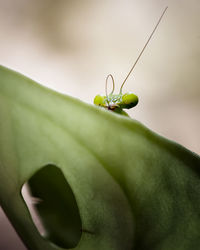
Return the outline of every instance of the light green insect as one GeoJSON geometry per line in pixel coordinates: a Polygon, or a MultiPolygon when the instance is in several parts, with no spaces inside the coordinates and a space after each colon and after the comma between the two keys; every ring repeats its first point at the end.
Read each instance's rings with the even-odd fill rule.
{"type": "Polygon", "coordinates": [[[166,7],[163,12],[153,30],[147,41],[136,60],[128,74],[122,84],[120,88],[119,94],[114,94],[115,85],[113,75],[109,74],[106,79],[105,90],[106,95],[96,95],[94,99],[94,104],[98,106],[102,107],[120,114],[127,115],[127,113],[122,109],[130,109],[134,107],[138,104],[139,99],[138,98],[134,93],[128,92],[124,94],[122,92],[123,87],[125,83],[128,78],[139,60],[145,49],[147,45],[151,39],[160,22],[168,7],[166,7]],[[113,88],[110,94],[107,93],[107,88],[109,76],[112,80],[113,88]]]}
{"type": "Polygon", "coordinates": [[[112,94],[114,93],[115,85],[113,76],[110,74],[109,74],[106,79],[106,95],[102,96],[103,95],[97,95],[94,99],[94,104],[108,109],[109,110],[122,114],[127,115],[123,110],[124,109],[128,109],[132,108],[137,105],[138,101],[138,97],[133,93],[127,93],[123,94],[122,92],[122,88],[125,82],[125,80],[121,87],[119,94],[112,94]],[[111,77],[113,85],[113,88],[110,94],[107,94],[107,85],[109,77],[111,77]]]}

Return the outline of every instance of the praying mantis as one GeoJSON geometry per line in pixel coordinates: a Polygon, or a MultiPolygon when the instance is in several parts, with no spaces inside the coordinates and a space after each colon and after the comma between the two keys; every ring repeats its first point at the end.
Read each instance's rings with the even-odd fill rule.
{"type": "Polygon", "coordinates": [[[133,70],[138,62],[144,51],[151,39],[156,30],[166,11],[168,7],[166,7],[162,13],[154,28],[145,44],[135,62],[127,75],[120,88],[119,94],[114,94],[115,85],[114,78],[110,73],[106,78],[105,91],[106,95],[96,95],[94,99],[94,104],[101,107],[106,108],[106,109],[114,112],[117,113],[128,116],[128,114],[122,109],[130,109],[134,107],[138,104],[139,98],[138,100],[138,96],[131,92],[128,92],[124,94],[122,92],[123,87],[133,70]],[[107,91],[108,81],[109,78],[111,78],[113,87],[111,92],[109,95],[107,91]]]}

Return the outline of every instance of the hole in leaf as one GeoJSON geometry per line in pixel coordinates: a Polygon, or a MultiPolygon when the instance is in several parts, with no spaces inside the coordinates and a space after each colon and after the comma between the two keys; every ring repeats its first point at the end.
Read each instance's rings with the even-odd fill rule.
{"type": "Polygon", "coordinates": [[[61,247],[66,248],[72,248],[76,247],[80,239],[81,235],[81,220],[77,204],[74,196],[72,191],[61,170],[57,167],[53,165],[47,165],[41,169],[32,176],[27,183],[25,183],[22,189],[22,194],[24,199],[31,214],[33,220],[37,228],[41,235],[53,243],[61,247]]]}

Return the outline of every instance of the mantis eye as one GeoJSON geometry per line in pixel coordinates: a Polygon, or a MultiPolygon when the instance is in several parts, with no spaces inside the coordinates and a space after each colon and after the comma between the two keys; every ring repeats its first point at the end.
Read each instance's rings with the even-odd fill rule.
{"type": "Polygon", "coordinates": [[[122,97],[122,103],[121,107],[124,108],[130,109],[131,108],[137,105],[138,102],[138,98],[135,94],[131,93],[125,93],[122,97]]]}
{"type": "Polygon", "coordinates": [[[105,106],[105,102],[106,96],[96,95],[94,99],[94,104],[100,106],[105,106]]]}

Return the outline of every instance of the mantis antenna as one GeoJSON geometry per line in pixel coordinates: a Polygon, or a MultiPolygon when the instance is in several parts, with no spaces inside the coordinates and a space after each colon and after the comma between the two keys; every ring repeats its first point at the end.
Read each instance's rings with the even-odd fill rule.
{"type": "Polygon", "coordinates": [[[132,67],[125,79],[122,84],[120,88],[120,93],[122,93],[122,89],[126,81],[135,67],[140,58],[148,44],[157,28],[160,22],[166,11],[168,7],[166,7],[163,12],[154,28],[147,41],[140,53],[132,67]]]}
{"type": "Polygon", "coordinates": [[[108,81],[109,77],[111,77],[113,86],[113,88],[110,94],[113,94],[115,88],[114,77],[113,78],[112,74],[109,74],[106,78],[106,82],[105,89],[106,97],[108,97],[107,89],[108,81]]]}

